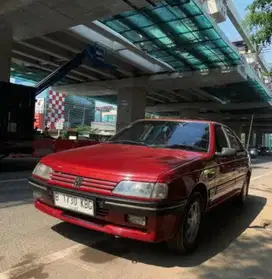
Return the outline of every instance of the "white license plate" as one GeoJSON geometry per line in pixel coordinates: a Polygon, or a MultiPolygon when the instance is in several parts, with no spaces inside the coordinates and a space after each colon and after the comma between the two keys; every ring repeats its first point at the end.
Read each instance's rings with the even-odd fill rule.
{"type": "Polygon", "coordinates": [[[64,193],[62,193],[54,191],[54,201],[55,205],[61,208],[68,209],[72,211],[82,213],[87,215],[94,216],[94,201],[90,199],[85,198],[72,195],[64,193]]]}

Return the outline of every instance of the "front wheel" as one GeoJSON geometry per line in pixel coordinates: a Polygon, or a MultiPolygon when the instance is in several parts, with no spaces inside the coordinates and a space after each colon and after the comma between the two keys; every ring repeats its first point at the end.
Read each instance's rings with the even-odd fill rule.
{"type": "Polygon", "coordinates": [[[200,231],[201,224],[203,213],[203,200],[201,194],[197,192],[194,192],[191,197],[182,220],[173,239],[168,242],[170,248],[178,252],[187,253],[194,251],[197,248],[200,231]]]}

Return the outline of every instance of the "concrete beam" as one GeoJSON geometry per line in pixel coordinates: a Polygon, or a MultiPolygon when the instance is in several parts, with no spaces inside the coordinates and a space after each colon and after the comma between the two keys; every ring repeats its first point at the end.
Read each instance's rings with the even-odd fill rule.
{"type": "Polygon", "coordinates": [[[234,83],[244,81],[248,78],[247,77],[243,70],[242,66],[234,66],[236,67],[231,67],[227,70],[216,69],[212,69],[207,72],[195,71],[191,71],[179,73],[160,74],[156,74],[149,76],[120,79],[107,80],[105,81],[97,81],[83,84],[71,85],[65,85],[56,87],[57,90],[64,91],[68,92],[71,87],[76,88],[77,86],[77,90],[87,92],[91,90],[96,87],[108,89],[120,89],[130,87],[135,87],[140,86],[143,88],[151,88],[155,90],[177,90],[182,89],[184,90],[189,89],[196,88],[196,82],[198,88],[209,87],[222,86],[230,83],[234,83]]]}
{"type": "Polygon", "coordinates": [[[167,100],[171,102],[178,102],[177,98],[176,98],[172,96],[170,95],[172,94],[166,94],[166,91],[165,94],[157,92],[158,91],[151,89],[153,88],[148,88],[147,90],[151,96],[152,95],[159,96],[161,98],[167,100]]]}
{"type": "MultiPolygon", "coordinates": [[[[16,45],[14,49],[12,51],[13,55],[11,56],[15,59],[19,59],[26,64],[31,64],[31,65],[41,69],[45,68],[50,69],[51,69],[51,72],[55,70],[59,67],[60,67],[61,63],[57,63],[52,61],[49,60],[51,59],[45,60],[44,57],[46,55],[37,55],[34,50],[32,54],[25,51],[20,50],[21,48],[16,45]]],[[[86,74],[86,71],[72,70],[67,76],[76,81],[84,82],[88,79],[89,80],[94,78],[88,74],[86,74]]]]}
{"type": "MultiPolygon", "coordinates": [[[[44,66],[36,63],[32,60],[23,56],[16,54],[14,54],[11,61],[18,65],[23,66],[31,66],[46,72],[48,72],[48,75],[54,71],[55,69],[48,65],[44,66]]],[[[68,74],[65,76],[72,80],[80,82],[84,81],[83,79],[77,76],[70,74],[68,74]]]]}
{"type": "Polygon", "coordinates": [[[224,104],[225,102],[225,101],[220,99],[220,98],[217,97],[212,95],[213,94],[208,93],[201,89],[196,87],[194,90],[192,88],[193,94],[206,98],[204,99],[206,99],[217,102],[218,103],[224,104]]]}
{"type": "Polygon", "coordinates": [[[170,112],[179,111],[184,108],[185,109],[205,109],[218,111],[219,110],[242,110],[251,109],[262,108],[266,108],[270,107],[270,103],[258,103],[254,102],[244,103],[237,103],[219,104],[208,102],[191,103],[187,103],[183,103],[171,104],[159,105],[151,107],[147,107],[146,110],[151,113],[162,112],[170,112]]]}
{"type": "MultiPolygon", "coordinates": [[[[81,41],[76,40],[74,36],[69,36],[69,34],[65,33],[58,32],[57,35],[62,37],[61,38],[61,39],[57,39],[55,38],[49,37],[50,35],[40,37],[40,39],[69,51],[73,52],[75,54],[80,52],[86,47],[86,43],[84,43],[84,46],[80,47],[81,48],[75,47],[74,47],[72,42],[70,41],[72,40],[76,41],[76,42],[73,43],[76,44],[77,41],[80,42],[81,41]],[[66,39],[63,43],[62,40],[62,39],[66,39]],[[64,36],[66,35],[66,38],[64,36]],[[67,39],[68,36],[69,39],[67,39]]],[[[121,73],[126,76],[133,76],[133,74],[129,71],[126,70],[122,68],[121,62],[119,59],[118,67],[117,71],[121,73]]],[[[88,66],[83,64],[83,69],[84,67],[88,70],[88,66]]],[[[108,61],[108,56],[107,59],[108,61]]]]}
{"type": "MultiPolygon", "coordinates": [[[[60,62],[64,63],[72,58],[73,58],[74,54],[70,51],[69,51],[62,49],[53,49],[44,42],[43,42],[38,39],[34,39],[30,41],[18,42],[17,43],[19,44],[30,48],[40,52],[43,53],[47,54],[58,59],[59,59],[60,62]]],[[[80,67],[85,67],[85,69],[95,72],[109,78],[115,78],[115,76],[111,74],[90,66],[84,64],[80,67]]],[[[92,76],[92,80],[97,80],[97,78],[92,76]]]]}

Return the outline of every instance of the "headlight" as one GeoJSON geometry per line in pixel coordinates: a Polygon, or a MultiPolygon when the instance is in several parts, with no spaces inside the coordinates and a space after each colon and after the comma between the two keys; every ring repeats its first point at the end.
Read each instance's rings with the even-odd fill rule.
{"type": "Polygon", "coordinates": [[[49,167],[41,163],[38,163],[38,164],[35,168],[33,172],[33,174],[47,180],[51,179],[50,178],[50,176],[53,170],[49,167]]]}
{"type": "Polygon", "coordinates": [[[142,197],[146,198],[159,199],[163,199],[167,197],[168,191],[168,187],[166,184],[162,183],[152,183],[140,182],[126,181],[122,181],[114,188],[113,193],[122,195],[127,196],[142,197]]]}

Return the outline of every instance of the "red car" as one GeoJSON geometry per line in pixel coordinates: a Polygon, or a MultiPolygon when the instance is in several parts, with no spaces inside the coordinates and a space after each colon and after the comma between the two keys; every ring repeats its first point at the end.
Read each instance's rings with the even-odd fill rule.
{"type": "Polygon", "coordinates": [[[115,135],[107,142],[92,146],[65,151],[44,157],[36,167],[29,181],[33,188],[34,193],[35,207],[43,212],[62,220],[68,222],[116,236],[148,242],[162,242],[167,241],[171,247],[179,251],[190,252],[196,248],[203,214],[213,207],[234,196],[239,203],[243,204],[247,196],[251,173],[250,160],[247,152],[239,140],[231,130],[225,126],[214,122],[181,120],[141,120],[135,122],[115,135]]]}

